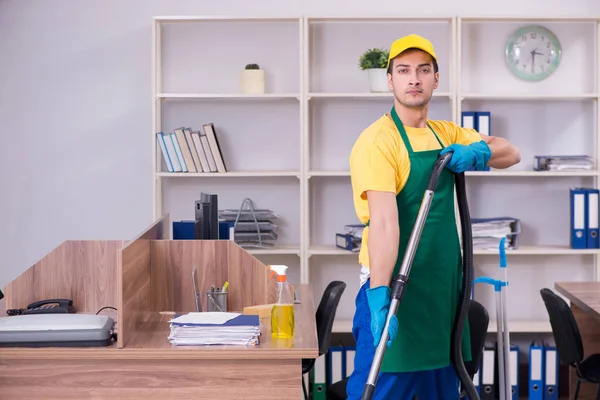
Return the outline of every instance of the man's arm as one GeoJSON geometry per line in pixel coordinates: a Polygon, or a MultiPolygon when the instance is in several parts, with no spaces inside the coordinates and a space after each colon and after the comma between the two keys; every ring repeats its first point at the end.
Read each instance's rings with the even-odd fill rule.
{"type": "Polygon", "coordinates": [[[390,285],[392,275],[397,258],[399,243],[399,232],[398,213],[395,194],[391,192],[377,191],[366,191],[367,199],[368,199],[370,218],[368,240],[370,272],[370,284],[371,288],[390,285]]]}
{"type": "Polygon", "coordinates": [[[488,162],[488,166],[499,169],[504,169],[519,163],[521,159],[520,151],[507,140],[503,138],[481,134],[479,134],[489,147],[491,151],[491,156],[488,162]]]}

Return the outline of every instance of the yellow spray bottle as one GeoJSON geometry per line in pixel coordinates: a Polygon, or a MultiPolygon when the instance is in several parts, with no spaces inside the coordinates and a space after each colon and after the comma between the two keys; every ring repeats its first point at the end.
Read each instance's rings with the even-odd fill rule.
{"type": "Polygon", "coordinates": [[[294,298],[293,289],[287,280],[286,275],[287,266],[283,265],[270,265],[269,269],[277,274],[277,302],[272,306],[271,317],[271,334],[272,338],[293,338],[294,334],[295,319],[294,310],[294,298]]]}

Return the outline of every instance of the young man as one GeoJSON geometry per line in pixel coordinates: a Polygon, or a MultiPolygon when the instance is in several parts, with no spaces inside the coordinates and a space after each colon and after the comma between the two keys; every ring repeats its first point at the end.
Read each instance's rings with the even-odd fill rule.
{"type": "MultiPolygon", "coordinates": [[[[396,40],[391,46],[388,63],[388,85],[394,96],[393,108],[363,131],[352,148],[350,159],[350,167],[355,209],[360,220],[366,224],[359,260],[361,266],[361,287],[356,298],[356,310],[353,322],[353,332],[356,342],[354,370],[347,384],[348,400],[360,399],[369,373],[375,351],[381,337],[390,303],[390,286],[392,276],[398,273],[410,234],[435,161],[444,152],[454,152],[451,160],[441,174],[412,266],[404,296],[395,317],[391,320],[387,347],[373,399],[411,400],[415,394],[422,400],[459,400],[458,379],[450,360],[452,331],[460,294],[462,274],[461,252],[454,211],[454,173],[460,173],[471,167],[481,171],[486,166],[504,169],[520,162],[520,152],[504,138],[482,135],[471,129],[464,129],[450,121],[428,120],[428,104],[439,82],[438,62],[432,44],[421,36],[410,35],[396,40]]],[[[463,358],[470,361],[469,328],[467,323],[463,340],[463,358]]]]}

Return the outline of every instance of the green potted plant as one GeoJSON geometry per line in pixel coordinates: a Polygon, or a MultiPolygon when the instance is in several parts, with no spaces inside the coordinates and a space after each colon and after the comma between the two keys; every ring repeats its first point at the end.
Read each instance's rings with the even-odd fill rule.
{"type": "Polygon", "coordinates": [[[251,64],[247,64],[241,74],[241,92],[244,94],[265,94],[265,74],[264,70],[261,70],[258,64],[253,63],[251,64]]]}
{"type": "Polygon", "coordinates": [[[360,69],[367,72],[369,81],[369,85],[371,92],[388,92],[389,90],[387,83],[387,64],[389,52],[388,50],[380,48],[372,48],[365,51],[359,58],[359,65],[360,69]]]}

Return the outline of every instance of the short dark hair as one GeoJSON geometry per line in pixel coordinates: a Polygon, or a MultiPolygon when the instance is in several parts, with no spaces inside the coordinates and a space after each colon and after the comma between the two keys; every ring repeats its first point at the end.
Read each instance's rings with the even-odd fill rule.
{"type": "MultiPolygon", "coordinates": [[[[434,73],[438,73],[439,69],[437,61],[432,56],[432,61],[433,65],[434,73]]],[[[390,62],[387,72],[388,74],[392,74],[393,64],[394,59],[391,59],[390,62]]],[[[409,50],[415,49],[417,48],[409,48],[404,51],[409,50]]],[[[417,49],[422,51],[424,51],[420,49],[417,49]]]]}

